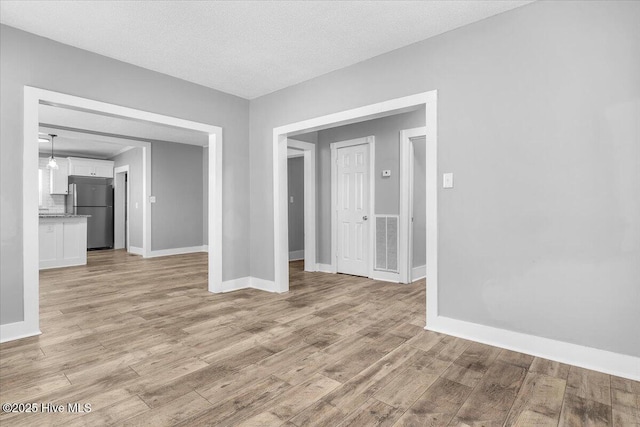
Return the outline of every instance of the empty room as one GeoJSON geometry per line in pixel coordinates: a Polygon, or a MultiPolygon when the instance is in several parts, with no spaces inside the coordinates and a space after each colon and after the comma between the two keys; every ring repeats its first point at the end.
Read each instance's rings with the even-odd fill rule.
{"type": "Polygon", "coordinates": [[[207,426],[640,426],[640,26],[639,1],[28,1],[0,0],[0,426],[88,425],[207,426]]]}

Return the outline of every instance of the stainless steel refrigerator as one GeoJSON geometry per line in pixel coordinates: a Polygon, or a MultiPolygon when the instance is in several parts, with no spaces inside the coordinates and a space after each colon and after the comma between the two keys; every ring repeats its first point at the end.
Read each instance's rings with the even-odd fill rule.
{"type": "Polygon", "coordinates": [[[113,248],[114,236],[113,209],[113,191],[112,180],[107,178],[97,178],[75,177],[69,176],[69,192],[67,198],[67,213],[79,215],[91,215],[87,220],[87,249],[113,248]]]}

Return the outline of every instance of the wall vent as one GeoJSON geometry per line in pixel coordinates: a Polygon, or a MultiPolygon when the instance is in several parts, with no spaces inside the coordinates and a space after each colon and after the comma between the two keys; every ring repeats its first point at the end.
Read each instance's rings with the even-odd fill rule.
{"type": "Polygon", "coordinates": [[[376,215],[375,218],[375,270],[383,271],[398,272],[398,257],[399,235],[398,231],[399,215],[376,215]]]}

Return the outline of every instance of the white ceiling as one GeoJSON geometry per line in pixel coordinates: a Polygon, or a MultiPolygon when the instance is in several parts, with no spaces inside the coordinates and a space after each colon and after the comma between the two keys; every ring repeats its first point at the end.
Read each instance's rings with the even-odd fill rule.
{"type": "Polygon", "coordinates": [[[387,52],[523,5],[532,1],[481,0],[461,1],[55,1],[18,1],[2,0],[0,4],[0,22],[33,33],[67,44],[249,99],[269,93],[387,52]]]}
{"type": "MultiPolygon", "coordinates": [[[[208,137],[206,133],[168,126],[160,124],[69,109],[41,104],[38,111],[39,115],[40,132],[59,135],[55,140],[55,155],[66,156],[75,156],[106,159],[112,157],[122,151],[124,147],[135,144],[141,141],[163,141],[203,146],[207,145],[208,137]]],[[[49,153],[52,145],[48,142],[39,143],[39,153],[49,153]]]]}

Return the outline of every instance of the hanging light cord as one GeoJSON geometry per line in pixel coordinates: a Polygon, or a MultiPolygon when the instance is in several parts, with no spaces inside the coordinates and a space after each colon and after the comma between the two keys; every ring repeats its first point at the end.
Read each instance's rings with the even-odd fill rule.
{"type": "Polygon", "coordinates": [[[58,136],[54,134],[49,134],[49,135],[51,138],[51,159],[54,159],[54,138],[58,136]]]}

